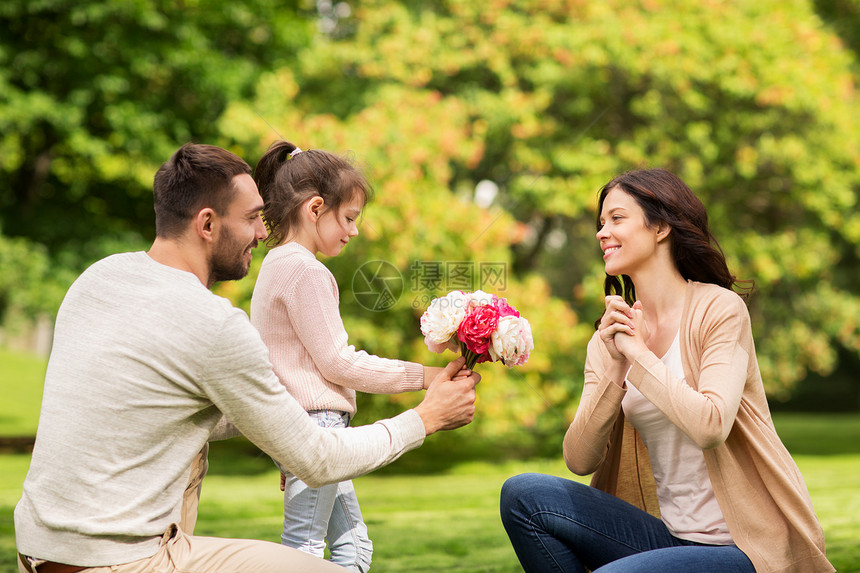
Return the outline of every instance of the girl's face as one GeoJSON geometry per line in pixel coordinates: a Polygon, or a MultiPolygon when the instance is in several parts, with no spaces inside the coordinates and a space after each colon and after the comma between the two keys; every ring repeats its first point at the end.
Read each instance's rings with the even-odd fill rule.
{"type": "Polygon", "coordinates": [[[359,193],[355,193],[350,201],[342,204],[338,210],[328,209],[320,216],[315,226],[316,240],[316,251],[328,256],[335,256],[339,254],[351,238],[358,235],[357,221],[364,205],[363,196],[359,193]]]}
{"type": "Polygon", "coordinates": [[[644,212],[632,195],[615,186],[606,195],[600,215],[601,227],[596,236],[604,253],[605,272],[611,276],[625,275],[632,276],[647,262],[653,258],[657,247],[658,228],[647,226],[644,212]]]}

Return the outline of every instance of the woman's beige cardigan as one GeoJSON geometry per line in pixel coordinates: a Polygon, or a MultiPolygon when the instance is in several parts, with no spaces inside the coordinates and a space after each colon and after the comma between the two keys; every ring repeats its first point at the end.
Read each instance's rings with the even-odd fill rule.
{"type": "MultiPolygon", "coordinates": [[[[672,376],[659,358],[650,352],[636,358],[627,379],[702,449],[714,491],[736,545],[752,560],[757,572],[804,573],[835,571],[825,556],[824,537],[800,471],[777,435],[772,422],[756,358],[748,311],[742,299],[734,292],[714,285],[688,282],[679,338],[686,383],[672,376]]],[[[626,390],[604,376],[609,355],[596,333],[589,343],[585,369],[585,383],[580,405],[564,439],[564,456],[570,470],[579,475],[593,474],[592,486],[613,494],[655,515],[659,515],[655,484],[646,448],[633,427],[624,418],[620,405],[626,390]]]]}

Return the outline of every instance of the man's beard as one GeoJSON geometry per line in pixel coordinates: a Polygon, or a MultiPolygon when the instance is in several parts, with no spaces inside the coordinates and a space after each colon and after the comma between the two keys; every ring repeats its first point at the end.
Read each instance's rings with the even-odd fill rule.
{"type": "Polygon", "coordinates": [[[238,280],[245,277],[249,270],[249,265],[245,260],[245,252],[249,246],[254,248],[258,241],[242,245],[226,227],[222,227],[219,233],[216,247],[209,260],[210,272],[210,282],[214,284],[215,282],[231,280],[238,280]]]}

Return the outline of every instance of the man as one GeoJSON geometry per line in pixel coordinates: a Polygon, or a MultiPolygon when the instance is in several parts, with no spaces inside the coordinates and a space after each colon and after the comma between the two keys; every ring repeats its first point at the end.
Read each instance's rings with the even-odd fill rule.
{"type": "Polygon", "coordinates": [[[394,418],[370,425],[335,431],[316,426],[282,386],[269,365],[267,350],[245,314],[208,290],[216,281],[242,278],[247,273],[255,245],[267,235],[260,215],[263,203],[244,160],[214,146],[186,144],[157,171],[154,184],[157,237],[149,251],[114,255],[92,265],[70,288],[57,316],[54,343],[46,375],[41,415],[31,464],[14,517],[21,573],[222,571],[233,572],[337,571],[341,568],[282,545],[260,541],[195,537],[179,528],[184,490],[195,470],[191,464],[225,416],[250,440],[313,487],[362,475],[421,445],[426,435],[468,424],[474,415],[476,374],[455,376],[463,360],[453,361],[431,385],[422,403],[394,418]]]}

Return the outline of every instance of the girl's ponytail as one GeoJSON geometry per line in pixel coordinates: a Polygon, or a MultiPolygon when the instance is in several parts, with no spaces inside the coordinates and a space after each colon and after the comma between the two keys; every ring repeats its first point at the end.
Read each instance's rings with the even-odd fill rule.
{"type": "Polygon", "coordinates": [[[371,186],[357,168],[348,160],[325,151],[312,149],[304,152],[291,142],[280,140],[272,144],[257,164],[254,173],[254,179],[264,202],[263,217],[270,233],[266,241],[270,246],[277,246],[284,242],[299,223],[299,214],[302,204],[317,195],[323,198],[326,209],[339,209],[342,204],[351,200],[356,193],[361,193],[366,204],[372,193],[371,186]]]}
{"type": "Polygon", "coordinates": [[[267,200],[263,190],[270,191],[278,171],[285,161],[289,160],[290,154],[298,148],[292,143],[285,141],[277,141],[270,146],[266,153],[259,161],[254,171],[254,179],[260,192],[263,197],[264,201],[267,200]]]}

